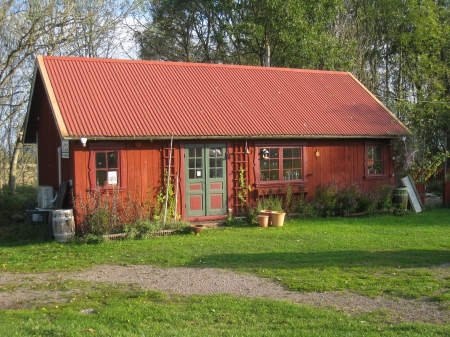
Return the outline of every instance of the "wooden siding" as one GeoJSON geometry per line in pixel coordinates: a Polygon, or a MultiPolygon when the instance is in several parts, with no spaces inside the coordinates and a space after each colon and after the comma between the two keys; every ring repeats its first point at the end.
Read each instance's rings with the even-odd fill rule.
{"type": "MultiPolygon", "coordinates": [[[[365,180],[365,141],[361,139],[350,140],[338,139],[331,140],[310,140],[306,142],[304,154],[305,181],[291,183],[294,193],[306,193],[307,199],[311,200],[318,185],[332,182],[344,186],[358,181],[364,190],[368,190],[379,184],[394,184],[392,152],[388,141],[381,141],[385,146],[385,176],[377,179],[365,180]],[[320,157],[313,156],[315,151],[320,151],[320,157]]],[[[168,165],[168,157],[170,145],[169,141],[127,141],[123,151],[125,168],[126,190],[121,192],[123,196],[129,197],[141,204],[149,201],[149,197],[153,198],[151,202],[155,203],[156,194],[163,186],[163,174],[168,165]]],[[[245,153],[246,142],[238,140],[233,142],[227,142],[227,180],[228,194],[227,207],[232,208],[234,215],[244,212],[246,207],[256,206],[258,197],[266,194],[269,189],[275,194],[282,194],[288,184],[280,183],[275,188],[261,187],[256,184],[256,171],[260,154],[255,153],[255,142],[247,142],[247,146],[250,153],[245,153]],[[245,179],[252,189],[247,196],[247,204],[243,205],[237,198],[239,171],[240,166],[245,169],[245,179]]],[[[74,182],[74,194],[78,200],[81,195],[84,199],[91,188],[88,175],[89,153],[89,147],[83,148],[80,142],[73,142],[74,182]]],[[[174,141],[171,169],[171,173],[174,183],[178,174],[178,214],[185,218],[185,192],[184,147],[186,142],[174,141]]],[[[277,144],[283,144],[283,141],[276,141],[277,144]]],[[[293,144],[292,140],[286,143],[293,144]]],[[[300,143],[305,145],[305,140],[300,143]]],[[[215,218],[223,218],[222,215],[215,218]]]]}
{"type": "Polygon", "coordinates": [[[47,100],[41,98],[45,98],[44,88],[39,76],[39,80],[35,83],[35,92],[44,93],[35,95],[34,97],[40,97],[34,103],[34,107],[40,111],[39,117],[37,121],[38,147],[39,158],[38,161],[38,181],[39,185],[48,185],[53,187],[56,192],[59,188],[59,178],[58,149],[61,145],[61,142],[51,110],[47,100]]]}

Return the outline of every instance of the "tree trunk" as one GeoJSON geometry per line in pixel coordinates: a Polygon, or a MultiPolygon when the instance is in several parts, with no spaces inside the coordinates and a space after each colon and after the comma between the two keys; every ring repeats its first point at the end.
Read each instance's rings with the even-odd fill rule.
{"type": "Polygon", "coordinates": [[[20,152],[23,146],[22,139],[22,133],[19,133],[19,135],[14,146],[13,154],[11,160],[10,164],[9,181],[9,188],[12,193],[16,193],[16,187],[17,165],[20,152]]]}

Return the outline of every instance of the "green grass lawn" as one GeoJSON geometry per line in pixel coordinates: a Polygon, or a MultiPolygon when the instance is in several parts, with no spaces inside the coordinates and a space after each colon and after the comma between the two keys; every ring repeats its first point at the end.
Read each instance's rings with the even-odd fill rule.
{"type": "MultiPolygon", "coordinates": [[[[144,240],[129,240],[90,245],[74,243],[43,242],[39,239],[20,239],[4,236],[0,241],[0,264],[3,272],[39,272],[86,269],[98,264],[147,264],[162,267],[214,267],[249,273],[274,280],[288,289],[303,292],[316,292],[345,290],[372,297],[383,296],[412,299],[426,297],[450,311],[450,209],[435,209],[416,214],[411,213],[402,217],[386,215],[361,218],[321,218],[288,220],[282,228],[228,227],[203,231],[200,236],[180,235],[144,240]]],[[[312,308],[281,301],[236,298],[222,295],[184,297],[105,286],[100,289],[87,291],[83,297],[57,307],[38,309],[2,310],[0,326],[8,326],[5,335],[41,335],[84,336],[88,335],[113,336],[204,336],[208,335],[229,336],[420,336],[450,335],[450,324],[433,324],[415,323],[389,324],[383,312],[351,316],[332,310],[312,308]],[[84,307],[97,308],[97,315],[80,315],[78,311],[84,307]]]]}

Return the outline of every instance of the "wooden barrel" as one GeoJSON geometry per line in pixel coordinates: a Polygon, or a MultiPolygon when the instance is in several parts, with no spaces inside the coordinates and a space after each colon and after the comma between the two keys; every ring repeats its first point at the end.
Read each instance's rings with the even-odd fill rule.
{"type": "Polygon", "coordinates": [[[75,226],[73,214],[73,209],[62,209],[60,210],[54,210],[52,218],[53,232],[55,239],[58,243],[65,243],[70,241],[74,237],[75,231],[75,226]]]}
{"type": "Polygon", "coordinates": [[[73,210],[71,209],[60,209],[56,210],[53,210],[52,213],[52,218],[62,218],[73,217],[73,210]]]}
{"type": "Polygon", "coordinates": [[[406,187],[399,187],[394,190],[393,199],[394,204],[397,205],[403,209],[407,209],[408,203],[408,192],[406,187]]]}

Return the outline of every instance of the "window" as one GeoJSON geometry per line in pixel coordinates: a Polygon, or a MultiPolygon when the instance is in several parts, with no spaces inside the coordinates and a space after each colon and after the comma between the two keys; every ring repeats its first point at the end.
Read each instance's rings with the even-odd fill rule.
{"type": "Polygon", "coordinates": [[[367,149],[367,174],[370,175],[382,175],[383,173],[383,150],[382,146],[368,146],[367,149]]]}
{"type": "Polygon", "coordinates": [[[89,146],[90,153],[89,168],[89,176],[91,189],[97,188],[102,189],[123,188],[125,180],[123,176],[122,168],[123,168],[122,162],[123,158],[122,151],[124,147],[122,143],[104,142],[106,143],[91,143],[89,146]]]}
{"type": "Polygon", "coordinates": [[[96,185],[96,187],[102,186],[107,187],[117,186],[118,184],[119,178],[118,151],[96,151],[95,154],[96,185]]]}
{"type": "Polygon", "coordinates": [[[366,142],[365,145],[364,180],[383,180],[388,179],[390,175],[389,173],[391,169],[390,166],[389,144],[380,142],[366,142]]]}
{"type": "Polygon", "coordinates": [[[259,152],[259,182],[272,182],[276,181],[280,182],[294,182],[303,180],[304,167],[303,162],[303,146],[272,146],[262,147],[256,148],[259,152]]]}

